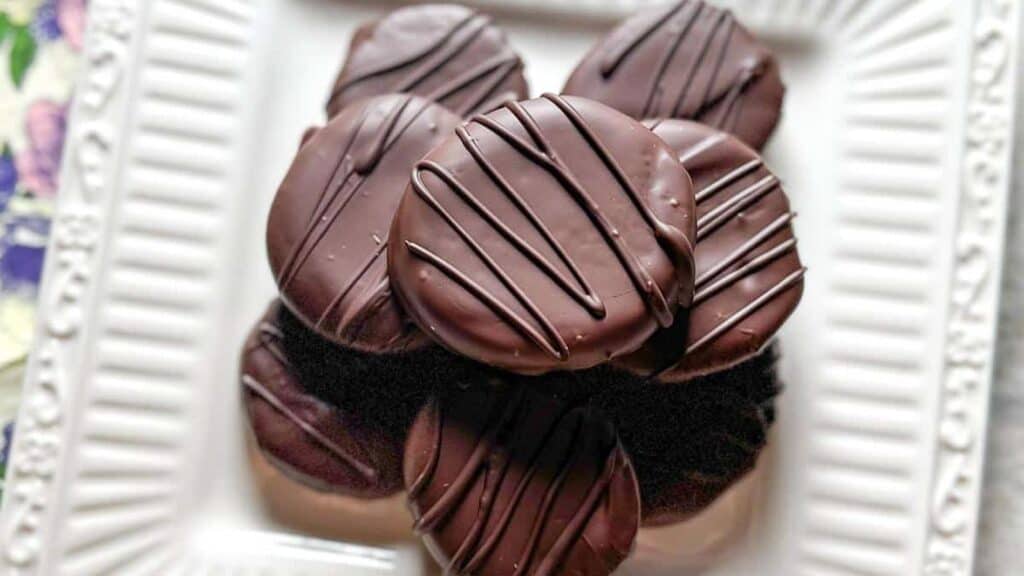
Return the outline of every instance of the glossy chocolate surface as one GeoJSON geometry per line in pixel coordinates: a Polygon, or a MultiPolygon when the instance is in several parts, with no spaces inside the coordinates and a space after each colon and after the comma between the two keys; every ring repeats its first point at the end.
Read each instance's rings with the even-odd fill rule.
{"type": "Polygon", "coordinates": [[[274,199],[267,228],[267,246],[272,270],[284,301],[307,325],[325,337],[355,349],[378,352],[401,351],[426,341],[394,301],[387,273],[387,252],[392,218],[416,162],[460,123],[460,119],[437,104],[409,95],[387,95],[358,102],[320,129],[307,131],[299,152],[274,199]]]}
{"type": "Polygon", "coordinates": [[[694,181],[697,203],[696,291],[692,306],[671,328],[660,331],[639,351],[619,360],[619,364],[642,373],[659,373],[660,380],[673,382],[727,368],[757,354],[778,331],[802,298],[804,274],[791,224],[795,216],[778,179],[767,168],[758,154],[735,138],[699,123],[679,120],[647,121],[648,125],[675,150],[694,181]]]}
{"type": "Polygon", "coordinates": [[[679,304],[687,305],[692,297],[694,216],[692,184],[672,151],[643,125],[599,103],[578,98],[549,95],[539,99],[509,104],[487,115],[475,117],[418,163],[411,185],[395,216],[388,264],[396,295],[422,330],[450,349],[488,365],[528,374],[589,367],[637,349],[659,326],[671,325],[679,304]]]}
{"type": "MultiPolygon", "coordinates": [[[[385,497],[402,489],[401,458],[404,435],[371,414],[345,410],[315,395],[308,384],[312,374],[320,370],[307,365],[318,360],[302,352],[297,354],[292,348],[296,343],[288,340],[306,340],[313,334],[299,334],[306,329],[293,319],[280,303],[275,300],[251,333],[244,346],[241,361],[242,396],[248,420],[257,443],[268,461],[294,480],[316,489],[364,498],[385,497]]],[[[331,386],[355,386],[350,382],[330,382],[331,386]]]]}
{"type": "Polygon", "coordinates": [[[609,423],[591,410],[569,407],[523,386],[499,387],[478,386],[457,391],[429,405],[415,421],[405,451],[405,478],[416,529],[423,534],[427,546],[448,574],[525,575],[575,575],[598,576],[610,574],[630,554],[639,526],[640,504],[637,483],[631,464],[609,423]]]}
{"type": "Polygon", "coordinates": [[[757,149],[761,149],[772,133],[780,117],[784,91],[776,59],[728,12],[699,0],[680,0],[671,5],[644,10],[629,18],[600,41],[579,64],[564,87],[563,92],[601,101],[636,118],[675,118],[694,119],[730,132],[757,149]]]}
{"type": "Polygon", "coordinates": [[[359,99],[389,93],[413,93],[442,104],[458,115],[466,116],[491,110],[506,100],[522,100],[528,96],[528,88],[523,73],[523,63],[508,43],[504,33],[490,22],[490,18],[462,6],[447,4],[402,7],[382,19],[362,26],[353,37],[346,60],[333,88],[327,107],[328,116],[332,117],[359,99]]]}
{"type": "Polygon", "coordinates": [[[606,366],[565,376],[557,382],[533,382],[534,388],[552,391],[562,400],[575,405],[585,404],[597,407],[615,426],[637,473],[642,497],[643,526],[656,526],[683,522],[704,510],[753,468],[762,449],[766,445],[768,431],[775,419],[775,398],[782,390],[776,371],[777,349],[771,346],[764,351],[737,365],[672,386],[654,385],[644,377],[630,375],[606,366]]]}

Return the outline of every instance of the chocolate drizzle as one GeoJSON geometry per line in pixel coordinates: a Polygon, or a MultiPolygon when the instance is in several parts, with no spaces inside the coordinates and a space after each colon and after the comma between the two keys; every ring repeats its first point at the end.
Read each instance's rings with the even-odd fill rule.
{"type": "Polygon", "coordinates": [[[270,462],[298,481],[317,489],[370,498],[389,495],[400,487],[398,454],[402,445],[380,426],[368,422],[363,415],[354,416],[316,396],[303,383],[306,358],[296,354],[286,343],[287,338],[300,338],[293,330],[305,330],[296,324],[286,331],[287,312],[275,301],[251,333],[243,350],[241,376],[243,397],[255,439],[270,462]]]}
{"type": "MultiPolygon", "coordinates": [[[[349,465],[368,482],[375,482],[379,476],[372,466],[360,460],[358,456],[344,449],[321,432],[315,428],[315,424],[300,416],[296,411],[291,409],[279,395],[250,374],[243,374],[241,378],[243,386],[275,409],[298,427],[322,447],[349,465]]],[[[291,365],[281,344],[284,335],[279,327],[264,319],[259,324],[256,331],[258,346],[272,355],[280,363],[282,370],[292,370],[291,365]]],[[[250,347],[246,354],[251,354],[255,351],[250,347]]]]}
{"type": "Polygon", "coordinates": [[[681,347],[666,336],[656,337],[639,353],[621,362],[631,368],[660,373],[661,379],[676,380],[724,368],[748,358],[761,349],[792,311],[800,297],[805,269],[800,263],[791,226],[794,216],[776,177],[767,170],[757,153],[733,139],[705,126],[679,120],[649,121],[654,131],[676,149],[697,187],[697,263],[696,294],[687,318],[685,346],[681,347]]]}
{"type": "Polygon", "coordinates": [[[298,415],[295,411],[288,408],[282,399],[277,396],[269,389],[249,375],[242,375],[242,383],[246,388],[272,406],[328,451],[345,462],[361,475],[368,482],[375,482],[379,475],[371,466],[361,461],[353,454],[346,451],[319,431],[309,422],[298,415]]]}
{"type": "Polygon", "coordinates": [[[286,301],[309,325],[330,339],[360,348],[389,350],[403,348],[418,338],[396,304],[391,304],[391,289],[386,274],[386,254],[391,217],[408,180],[403,176],[418,158],[443,137],[436,127],[455,127],[458,118],[428,101],[411,95],[392,95],[364,101],[333,120],[304,145],[280,190],[271,213],[271,223],[268,229],[268,246],[279,287],[286,301]],[[396,149],[393,159],[385,160],[396,149]]]}
{"type": "Polygon", "coordinates": [[[570,409],[521,385],[513,389],[470,389],[435,401],[420,415],[406,450],[406,474],[409,497],[416,525],[448,574],[547,575],[572,573],[609,574],[629,551],[639,518],[639,501],[629,461],[608,424],[587,408],[570,409]],[[604,506],[605,514],[595,515],[598,506],[604,506]]]}
{"type": "Polygon", "coordinates": [[[522,74],[522,60],[508,46],[503,34],[493,26],[490,18],[459,6],[445,5],[411,7],[399,10],[359,32],[352,44],[347,61],[332,90],[328,104],[328,114],[332,116],[361,97],[386,93],[414,93],[447,106],[454,112],[463,116],[476,112],[487,112],[504,100],[525,98],[526,84],[522,74]],[[413,47],[408,53],[402,53],[407,44],[413,47]]]}
{"type": "Polygon", "coordinates": [[[610,104],[637,118],[662,117],[691,118],[736,134],[756,147],[763,145],[777,122],[783,90],[774,58],[739,25],[730,11],[716,8],[700,0],[680,0],[673,5],[634,16],[609,35],[578,67],[566,85],[564,92],[592,98],[610,104]],[[646,90],[637,90],[638,85],[646,86],[646,90]]]}
{"type": "MultiPolygon", "coordinates": [[[[572,345],[539,298],[538,289],[523,283],[516,268],[510,268],[508,259],[496,256],[499,246],[471,231],[482,225],[505,242],[595,322],[605,319],[609,311],[605,301],[574,257],[527,199],[538,192],[524,189],[504,165],[525,160],[545,173],[559,186],[546,193],[565,195],[593,226],[644,302],[653,319],[663,327],[672,324],[676,302],[688,303],[692,296],[693,261],[691,241],[677,223],[669,224],[649,206],[650,199],[641,194],[623,166],[584,117],[565,99],[551,94],[526,105],[510,102],[498,108],[502,115],[473,116],[468,125],[455,130],[459,168],[450,167],[429,156],[418,164],[411,180],[413,194],[453,232],[517,304],[510,305],[455,260],[444,257],[422,240],[404,239],[404,245],[410,256],[433,267],[471,294],[542,353],[560,363],[570,360],[572,345]],[[674,267],[677,291],[666,293],[611,216],[565,160],[560,146],[546,134],[564,124],[569,124],[645,224],[649,233],[674,267]],[[488,189],[494,189],[528,228],[513,226],[505,209],[499,214],[481,198],[478,188],[464,181],[462,162],[472,166],[475,179],[482,175],[488,189]],[[435,188],[463,205],[447,207],[432,188],[434,181],[443,186],[435,188]],[[546,124],[543,128],[529,108],[540,109],[543,101],[554,108],[543,110],[546,124]],[[526,238],[526,234],[538,236],[543,245],[539,247],[526,238]],[[465,220],[468,207],[473,221],[465,220]]],[[[688,193],[675,200],[687,214],[688,193]]],[[[397,218],[395,228],[402,229],[402,218],[397,218]]],[[[419,317],[421,325],[435,326],[419,317]]],[[[567,138],[563,129],[560,138],[567,138]]]]}

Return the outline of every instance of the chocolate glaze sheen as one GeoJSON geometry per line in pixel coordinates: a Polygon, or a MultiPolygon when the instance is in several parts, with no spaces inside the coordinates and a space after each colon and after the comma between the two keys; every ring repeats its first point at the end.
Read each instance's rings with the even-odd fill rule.
{"type": "Polygon", "coordinates": [[[716,8],[700,0],[680,0],[671,5],[641,11],[618,26],[585,56],[566,83],[562,92],[591,98],[606,103],[638,119],[659,117],[693,119],[731,132],[756,149],[761,149],[770,137],[779,119],[785,91],[775,57],[742,26],[729,11],[716,8]]]}
{"type": "Polygon", "coordinates": [[[700,513],[753,468],[762,449],[766,445],[768,431],[775,418],[775,399],[782,387],[775,369],[778,354],[774,345],[751,358],[732,367],[689,379],[681,386],[652,385],[648,377],[625,373],[608,365],[582,372],[545,375],[542,382],[524,382],[536,389],[542,389],[573,405],[585,404],[596,407],[613,423],[636,471],[641,489],[643,526],[659,526],[685,521],[700,513]]]}
{"type": "Polygon", "coordinates": [[[390,225],[414,164],[462,121],[439,105],[411,95],[388,95],[360,101],[319,129],[308,131],[299,152],[278,191],[269,215],[267,242],[270,264],[285,304],[309,326],[328,339],[359,350],[386,352],[403,350],[426,341],[393,299],[386,264],[390,225]]]}
{"type": "Polygon", "coordinates": [[[402,489],[401,460],[403,435],[392,433],[383,424],[366,419],[367,415],[347,412],[315,396],[301,379],[302,368],[296,364],[305,361],[290,350],[287,341],[299,325],[286,319],[288,312],[275,300],[254,328],[244,345],[241,362],[241,381],[244,406],[255,440],[269,462],[293,479],[314,489],[363,498],[374,498],[392,495],[402,489]]]}
{"type": "Polygon", "coordinates": [[[670,325],[679,304],[687,305],[692,295],[694,222],[692,184],[670,149],[641,124],[595,101],[548,95],[540,99],[508,104],[490,114],[475,117],[419,162],[394,220],[389,265],[395,292],[409,314],[427,334],[452,350],[486,364],[525,374],[589,367],[637,349],[660,325],[670,325]]]}
{"type": "Polygon", "coordinates": [[[640,351],[619,360],[619,364],[643,373],[658,372],[662,381],[679,381],[734,365],[760,352],[795,309],[802,296],[805,269],[801,263],[792,227],[795,216],[778,179],[769,171],[757,153],[732,136],[695,122],[676,120],[647,121],[647,125],[678,152],[680,160],[691,175],[697,192],[696,292],[692,306],[676,326],[654,336],[640,351]],[[681,325],[684,338],[676,334],[681,325]]]}
{"type": "Polygon", "coordinates": [[[524,386],[491,388],[479,386],[454,392],[429,405],[415,421],[405,451],[405,478],[416,529],[446,573],[496,576],[609,575],[630,553],[639,528],[640,502],[636,477],[626,454],[609,423],[590,409],[567,407],[546,394],[537,393],[524,386]]]}
{"type": "Polygon", "coordinates": [[[527,98],[528,90],[521,60],[508,44],[505,34],[491,23],[490,18],[462,6],[447,4],[402,7],[380,20],[361,26],[353,37],[345,64],[338,76],[327,105],[327,113],[330,118],[360,98],[388,93],[413,93],[441,103],[457,114],[465,116],[491,110],[505,100],[521,100],[527,98]]]}

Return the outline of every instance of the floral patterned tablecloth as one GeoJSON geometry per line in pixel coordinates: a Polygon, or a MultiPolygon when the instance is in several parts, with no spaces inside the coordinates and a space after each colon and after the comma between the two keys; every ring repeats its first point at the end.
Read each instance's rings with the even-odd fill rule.
{"type": "Polygon", "coordinates": [[[86,0],[0,0],[0,427],[0,480],[6,467],[8,448],[20,391],[22,371],[34,328],[35,301],[58,180],[69,103],[85,25],[86,0]]]}

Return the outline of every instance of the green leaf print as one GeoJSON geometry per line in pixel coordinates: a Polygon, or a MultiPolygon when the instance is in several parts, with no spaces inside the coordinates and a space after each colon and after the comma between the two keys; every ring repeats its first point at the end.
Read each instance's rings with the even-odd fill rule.
{"type": "Polygon", "coordinates": [[[2,46],[11,27],[9,19],[6,13],[0,12],[0,46],[2,46]]]}
{"type": "Polygon", "coordinates": [[[25,26],[18,26],[13,28],[13,43],[10,54],[10,69],[11,79],[15,86],[20,88],[25,75],[35,56],[37,47],[36,42],[27,25],[25,26]]]}

